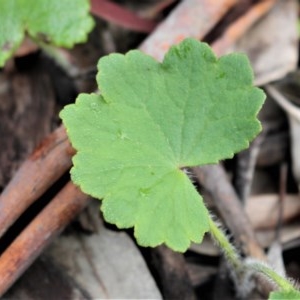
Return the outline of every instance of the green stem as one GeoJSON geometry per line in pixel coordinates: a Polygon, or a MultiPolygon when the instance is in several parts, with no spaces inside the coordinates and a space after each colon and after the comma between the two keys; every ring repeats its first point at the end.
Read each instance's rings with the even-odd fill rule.
{"type": "Polygon", "coordinates": [[[263,274],[277,284],[279,288],[285,291],[290,291],[295,289],[292,283],[282,276],[278,274],[272,269],[263,263],[255,261],[242,262],[234,247],[223,232],[214,221],[209,217],[210,232],[214,240],[218,243],[219,247],[224,251],[225,256],[229,262],[234,268],[237,273],[247,270],[251,272],[255,271],[263,274]]]}
{"type": "Polygon", "coordinates": [[[213,238],[217,243],[219,246],[223,251],[225,256],[231,264],[236,270],[237,271],[241,269],[243,263],[240,259],[238,254],[234,247],[230,242],[227,237],[224,233],[217,225],[212,219],[213,218],[209,217],[210,232],[213,238]]]}
{"type": "Polygon", "coordinates": [[[278,287],[284,291],[296,290],[295,289],[295,288],[291,282],[290,282],[285,278],[277,273],[272,269],[263,263],[254,261],[252,261],[246,263],[246,266],[251,269],[263,274],[274,282],[278,285],[278,287]]]}

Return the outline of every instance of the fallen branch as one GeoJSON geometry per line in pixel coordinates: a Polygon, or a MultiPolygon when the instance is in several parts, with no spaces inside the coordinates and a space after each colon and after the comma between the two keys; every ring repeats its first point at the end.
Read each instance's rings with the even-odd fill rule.
{"type": "Polygon", "coordinates": [[[91,0],[91,12],[95,15],[104,19],[110,21],[128,29],[134,30],[139,32],[150,33],[156,27],[158,23],[156,21],[150,20],[140,17],[133,12],[124,7],[113,2],[108,0],[91,0]]]}
{"type": "Polygon", "coordinates": [[[229,26],[221,37],[217,41],[212,44],[214,51],[217,55],[221,55],[228,51],[232,45],[234,45],[236,41],[240,38],[260,19],[266,14],[270,11],[277,1],[278,0],[263,0],[265,1],[260,1],[255,5],[244,15],[236,20],[233,24],[229,26]]]}
{"type": "Polygon", "coordinates": [[[238,0],[221,0],[217,1],[211,0],[186,0],[179,3],[169,16],[162,22],[160,24],[152,34],[145,40],[140,47],[140,50],[154,57],[160,61],[163,59],[164,55],[172,45],[180,42],[187,37],[193,37],[200,40],[208,33],[230,8],[238,2],[238,0]]]}
{"type": "Polygon", "coordinates": [[[0,236],[2,236],[7,230],[26,209],[36,200],[58,179],[72,166],[71,158],[74,153],[74,151],[69,142],[63,127],[60,127],[46,138],[41,144],[21,166],[0,196],[0,236]]]}
{"type": "Polygon", "coordinates": [[[0,257],[0,295],[3,295],[8,289],[42,252],[45,248],[70,222],[87,204],[90,198],[82,193],[80,190],[71,183],[68,183],[53,199],[33,221],[29,224],[0,257]]]}

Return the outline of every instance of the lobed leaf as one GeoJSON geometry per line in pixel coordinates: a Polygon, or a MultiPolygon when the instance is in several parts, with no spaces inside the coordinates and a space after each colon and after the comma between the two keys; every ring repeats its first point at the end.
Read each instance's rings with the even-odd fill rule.
{"type": "Polygon", "coordinates": [[[6,0],[0,0],[0,18],[1,22],[0,31],[0,66],[3,66],[6,60],[11,56],[21,43],[26,33],[35,40],[40,40],[43,42],[51,43],[58,46],[71,47],[76,43],[86,41],[88,32],[92,29],[94,23],[92,18],[88,15],[89,9],[89,1],[87,0],[6,0]]]}
{"type": "Polygon", "coordinates": [[[105,219],[121,228],[134,227],[137,240],[142,246],[156,246],[163,243],[178,251],[186,251],[191,241],[200,243],[203,236],[209,229],[208,214],[201,197],[196,190],[185,171],[186,167],[218,162],[219,160],[232,157],[234,153],[244,149],[260,130],[260,124],[256,117],[265,97],[262,91],[252,86],[253,75],[246,55],[233,54],[217,59],[207,44],[191,39],[187,39],[180,44],[171,48],[162,63],[136,50],[130,52],[125,55],[112,54],[99,60],[97,80],[102,94],[80,95],[75,104],[66,106],[61,113],[62,118],[71,142],[77,153],[73,158],[72,179],[86,193],[103,200],[102,209],[105,219]]]}

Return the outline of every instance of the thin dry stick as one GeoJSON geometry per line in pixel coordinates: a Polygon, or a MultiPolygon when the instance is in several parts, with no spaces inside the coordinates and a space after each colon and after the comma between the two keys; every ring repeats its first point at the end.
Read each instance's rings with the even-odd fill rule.
{"type": "Polygon", "coordinates": [[[9,288],[40,254],[45,248],[87,204],[90,198],[82,193],[80,190],[71,183],[68,183],[53,199],[33,221],[22,232],[13,242],[0,257],[0,295],[2,296],[9,288]]]}
{"type": "Polygon", "coordinates": [[[271,10],[272,7],[276,4],[277,0],[265,0],[259,2],[255,5],[244,15],[236,20],[233,24],[229,26],[221,37],[217,41],[212,44],[214,51],[217,55],[221,55],[233,45],[240,38],[260,19],[271,10]]]}
{"type": "Polygon", "coordinates": [[[2,236],[6,231],[27,208],[36,200],[58,179],[71,167],[71,156],[75,153],[69,142],[63,127],[60,127],[47,137],[33,153],[21,166],[0,196],[0,236],[2,236]]]}
{"type": "Polygon", "coordinates": [[[160,61],[163,59],[164,55],[172,45],[180,42],[187,37],[193,37],[200,40],[209,32],[230,8],[238,2],[238,0],[221,0],[217,1],[213,0],[186,0],[179,3],[175,9],[172,12],[155,30],[143,43],[140,47],[140,50],[154,57],[160,61]]]}
{"type": "Polygon", "coordinates": [[[158,23],[152,20],[145,19],[139,16],[125,7],[122,6],[112,1],[108,0],[91,0],[91,12],[95,15],[106,20],[117,24],[125,28],[141,32],[148,33],[152,31],[158,23]]]}
{"type": "Polygon", "coordinates": [[[236,190],[240,200],[245,204],[250,194],[254,173],[258,155],[263,141],[266,135],[266,129],[260,135],[255,138],[249,146],[249,148],[241,152],[237,156],[237,167],[235,185],[236,190]]]}

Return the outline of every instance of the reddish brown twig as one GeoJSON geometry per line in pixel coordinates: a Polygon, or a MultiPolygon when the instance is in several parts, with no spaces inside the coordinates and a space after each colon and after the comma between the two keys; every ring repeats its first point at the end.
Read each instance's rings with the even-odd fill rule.
{"type": "Polygon", "coordinates": [[[217,55],[221,55],[225,53],[234,43],[248,31],[250,27],[260,19],[267,13],[268,13],[278,0],[263,0],[265,1],[260,1],[255,5],[244,15],[236,20],[233,24],[228,27],[224,33],[212,46],[214,51],[217,55]]]}
{"type": "Polygon", "coordinates": [[[164,55],[171,45],[178,43],[187,37],[193,37],[197,39],[202,39],[232,6],[238,2],[237,0],[221,0],[217,1],[211,0],[187,0],[180,2],[166,20],[164,20],[139,48],[139,49],[161,61],[164,55]]]}
{"type": "Polygon", "coordinates": [[[44,249],[65,227],[88,203],[89,197],[85,195],[76,187],[72,183],[68,183],[32,222],[23,231],[0,257],[0,295],[3,295],[7,290],[39,255],[44,249]]]}
{"type": "Polygon", "coordinates": [[[104,19],[115,23],[125,28],[141,32],[148,33],[152,31],[156,27],[158,23],[156,21],[150,20],[140,17],[126,8],[111,1],[107,0],[91,0],[91,12],[95,15],[100,17],[104,19]]]}
{"type": "Polygon", "coordinates": [[[150,6],[152,7],[147,8],[145,12],[143,10],[143,15],[146,17],[153,18],[163,11],[171,5],[178,0],[161,0],[154,4],[150,6]]]}
{"type": "Polygon", "coordinates": [[[60,127],[45,139],[42,143],[22,165],[0,196],[0,236],[2,236],[5,232],[27,208],[45,192],[57,179],[61,177],[66,170],[71,167],[71,156],[75,153],[69,142],[63,127],[60,127]]]}

